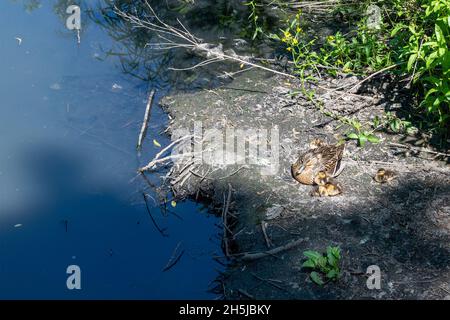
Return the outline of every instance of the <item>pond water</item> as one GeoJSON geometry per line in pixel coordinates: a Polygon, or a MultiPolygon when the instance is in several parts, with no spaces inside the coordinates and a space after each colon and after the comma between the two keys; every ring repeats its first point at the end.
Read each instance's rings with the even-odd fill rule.
{"type": "MultiPolygon", "coordinates": [[[[180,217],[173,214],[164,215],[149,197],[150,210],[158,224],[166,229],[167,237],[163,237],[154,227],[144,203],[142,193],[151,193],[136,172],[137,168],[151,159],[160,149],[152,143],[154,138],[164,147],[170,140],[162,133],[167,118],[157,105],[158,99],[171,88],[158,77],[146,82],[125,71],[116,54],[107,54],[109,48],[122,48],[111,31],[90,20],[84,22],[79,45],[74,33],[65,28],[64,12],[70,1],[0,1],[0,15],[2,26],[0,33],[1,70],[0,86],[0,298],[57,298],[68,299],[113,298],[140,299],[144,298],[201,299],[216,298],[208,289],[222,267],[211,257],[221,255],[218,220],[200,205],[187,201],[170,208],[180,217]],[[149,90],[156,86],[158,91],[144,148],[139,156],[135,149],[149,90]],[[81,290],[67,290],[68,265],[78,265],[81,271],[81,290]],[[178,263],[169,270],[162,272],[178,243],[184,253],[178,263]]],[[[93,16],[102,14],[93,11],[93,16]]]]}

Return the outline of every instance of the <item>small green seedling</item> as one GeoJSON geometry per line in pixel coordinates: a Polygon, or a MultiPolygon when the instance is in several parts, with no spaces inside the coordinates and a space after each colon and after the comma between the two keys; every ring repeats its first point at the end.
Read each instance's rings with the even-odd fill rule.
{"type": "Polygon", "coordinates": [[[380,139],[374,135],[374,130],[362,130],[362,126],[363,126],[360,122],[355,119],[347,119],[348,123],[352,128],[352,130],[346,133],[346,137],[349,139],[353,140],[357,140],[358,144],[360,147],[364,147],[366,143],[367,142],[376,143],[374,144],[379,143],[380,139]]]}
{"type": "Polygon", "coordinates": [[[336,281],[340,276],[340,262],[341,256],[339,247],[333,247],[329,246],[325,255],[316,251],[312,251],[310,250],[302,252],[308,259],[304,262],[302,266],[306,268],[310,268],[314,270],[310,274],[311,279],[317,284],[322,286],[329,281],[336,281]]]}

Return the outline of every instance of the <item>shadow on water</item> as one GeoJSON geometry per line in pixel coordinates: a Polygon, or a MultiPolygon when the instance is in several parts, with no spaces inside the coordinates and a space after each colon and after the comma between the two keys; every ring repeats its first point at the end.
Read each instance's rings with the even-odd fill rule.
{"type": "MultiPolygon", "coordinates": [[[[214,245],[204,246],[205,240],[193,236],[195,228],[209,228],[213,236],[212,220],[202,219],[180,212],[182,220],[163,218],[154,207],[153,214],[168,231],[169,237],[165,240],[155,231],[142,204],[132,205],[112,188],[90,179],[86,173],[88,164],[78,155],[59,148],[40,146],[38,150],[28,150],[19,156],[18,165],[22,168],[30,183],[37,186],[45,197],[37,205],[23,204],[14,214],[2,219],[1,248],[2,253],[0,297],[7,298],[157,298],[172,298],[207,297],[207,293],[201,290],[208,288],[208,278],[213,279],[215,272],[208,260],[214,249],[214,245]],[[79,265],[82,271],[82,290],[78,292],[65,289],[66,274],[65,269],[72,264],[79,265]],[[187,253],[172,271],[162,272],[179,240],[187,253]],[[210,266],[211,270],[198,267],[199,262],[210,266]],[[12,227],[15,221],[24,221],[23,225],[12,227]]],[[[198,207],[187,205],[183,211],[202,211],[198,207]]]]}
{"type": "MultiPolygon", "coordinates": [[[[0,161],[0,257],[0,298],[214,298],[214,294],[207,292],[210,282],[215,279],[221,266],[211,259],[221,250],[216,225],[217,219],[204,208],[191,201],[179,203],[172,209],[178,216],[162,213],[158,203],[149,202],[152,215],[159,225],[167,230],[169,237],[162,237],[152,223],[142,197],[143,191],[157,197],[136,174],[136,169],[154,156],[159,150],[151,141],[156,138],[163,146],[169,142],[168,138],[161,134],[167,118],[159,108],[153,107],[152,120],[142,154],[137,156],[135,147],[149,88],[160,88],[155,102],[170,89],[177,90],[176,78],[166,77],[165,66],[172,53],[165,53],[157,59],[126,46],[137,42],[113,37],[124,31],[118,30],[120,23],[104,28],[88,19],[81,34],[81,44],[77,46],[74,34],[65,29],[64,22],[66,1],[45,2],[33,1],[19,1],[25,6],[26,14],[15,2],[0,3],[1,13],[17,19],[2,30],[2,44],[5,85],[0,90],[4,102],[0,110],[1,131],[9,139],[1,142],[0,161]],[[69,291],[66,287],[66,267],[71,264],[78,264],[82,271],[82,291],[69,291]],[[178,243],[185,253],[175,266],[166,272],[162,272],[178,243]],[[145,65],[130,70],[136,57],[145,59],[145,65]],[[14,37],[24,40],[19,44],[14,37]]],[[[91,3],[81,2],[84,17],[102,15],[102,11],[91,3]]],[[[180,80],[186,88],[195,83],[180,80]]],[[[141,41],[135,47],[140,50],[141,41]]]]}

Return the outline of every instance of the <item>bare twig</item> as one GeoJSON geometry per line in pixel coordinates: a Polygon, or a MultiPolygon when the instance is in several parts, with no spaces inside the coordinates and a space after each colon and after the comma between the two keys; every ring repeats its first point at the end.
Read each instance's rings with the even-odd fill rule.
{"type": "Polygon", "coordinates": [[[168,235],[164,233],[165,229],[166,228],[162,229],[160,228],[156,222],[152,214],[151,213],[147,200],[147,197],[145,193],[143,193],[143,196],[147,211],[155,227],[163,237],[167,237],[168,235]]]}
{"type": "Polygon", "coordinates": [[[285,76],[291,78],[295,78],[295,76],[290,74],[278,71],[274,69],[268,68],[261,65],[250,62],[247,57],[241,57],[235,54],[226,54],[221,50],[217,50],[217,46],[213,46],[207,43],[202,43],[202,40],[192,35],[182,23],[178,21],[182,29],[177,28],[166,23],[161,19],[158,16],[147,0],[146,0],[145,3],[156,21],[155,23],[148,20],[144,20],[134,15],[126,13],[115,7],[115,11],[117,15],[127,20],[139,28],[147,29],[156,32],[160,38],[167,42],[151,44],[148,46],[158,46],[159,49],[164,49],[169,50],[175,48],[181,48],[189,49],[193,52],[201,53],[202,56],[206,56],[207,61],[186,69],[191,69],[215,62],[223,60],[233,61],[242,64],[285,76]]]}
{"type": "Polygon", "coordinates": [[[160,158],[160,157],[171,148],[175,145],[184,140],[192,137],[192,135],[186,135],[174,141],[164,148],[155,156],[153,160],[149,162],[146,166],[143,167],[138,170],[139,172],[143,172],[154,168],[158,163],[166,161],[177,157],[186,156],[185,154],[169,156],[170,157],[160,158]]]}
{"type": "Polygon", "coordinates": [[[440,156],[450,157],[450,154],[434,151],[426,148],[420,147],[416,147],[402,144],[396,143],[389,143],[389,145],[393,147],[404,148],[411,150],[413,150],[423,152],[434,154],[440,156]]]}
{"type": "Polygon", "coordinates": [[[274,282],[282,283],[282,281],[281,280],[273,279],[265,279],[252,272],[251,275],[257,279],[270,285],[278,289],[284,291],[288,291],[274,282]]]}
{"type": "Polygon", "coordinates": [[[232,187],[230,183],[229,186],[228,195],[226,201],[224,201],[224,207],[222,216],[223,232],[223,238],[225,253],[225,254],[228,258],[230,254],[228,244],[228,235],[227,237],[228,232],[231,233],[227,225],[227,218],[230,202],[231,201],[232,187]]]}
{"type": "Polygon", "coordinates": [[[267,234],[267,222],[263,221],[261,223],[261,227],[262,231],[267,247],[270,249],[273,245],[272,241],[270,239],[267,234]]]}
{"type": "Polygon", "coordinates": [[[385,72],[389,70],[397,67],[403,63],[397,63],[399,64],[395,64],[382,69],[366,77],[365,78],[358,82],[348,90],[336,99],[339,100],[356,88],[365,82],[376,76],[385,72]]]}
{"type": "Polygon", "coordinates": [[[238,289],[238,292],[242,295],[249,299],[253,300],[255,299],[254,296],[253,296],[244,290],[242,289],[238,289]]]}
{"type": "Polygon", "coordinates": [[[137,146],[137,150],[141,149],[143,141],[145,137],[147,131],[150,115],[153,99],[155,94],[155,90],[152,90],[149,95],[146,107],[144,118],[139,136],[137,146]]]}
{"type": "Polygon", "coordinates": [[[265,252],[253,253],[247,253],[239,258],[243,261],[253,261],[268,256],[276,255],[276,254],[293,248],[299,245],[306,240],[302,239],[299,239],[294,241],[293,241],[285,245],[274,248],[265,252]]]}

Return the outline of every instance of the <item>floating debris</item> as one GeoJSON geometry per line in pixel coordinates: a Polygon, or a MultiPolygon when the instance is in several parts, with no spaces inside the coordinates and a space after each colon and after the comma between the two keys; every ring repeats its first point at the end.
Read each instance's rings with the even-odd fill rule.
{"type": "Polygon", "coordinates": [[[54,84],[50,85],[50,89],[55,90],[61,90],[61,85],[58,83],[52,83],[54,84]]]}
{"type": "Polygon", "coordinates": [[[161,145],[157,140],[153,139],[153,144],[158,147],[161,147],[161,145]]]}
{"type": "Polygon", "coordinates": [[[111,89],[114,91],[118,91],[124,88],[120,85],[115,83],[113,84],[111,89]]]}

